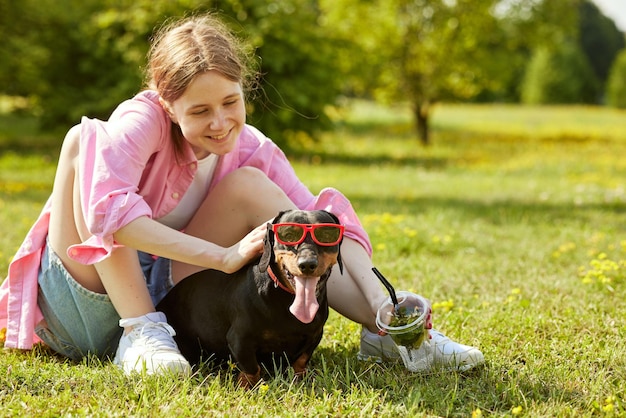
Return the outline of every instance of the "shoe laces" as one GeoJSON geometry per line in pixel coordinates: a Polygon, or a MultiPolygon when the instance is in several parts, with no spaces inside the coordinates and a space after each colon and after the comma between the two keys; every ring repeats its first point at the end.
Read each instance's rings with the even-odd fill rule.
{"type": "Polygon", "coordinates": [[[144,322],[134,323],[130,319],[127,324],[120,321],[120,325],[124,327],[128,326],[133,327],[130,334],[135,334],[134,339],[142,339],[145,345],[157,350],[173,350],[178,351],[178,348],[173,338],[176,334],[173,328],[167,322],[144,322]]]}

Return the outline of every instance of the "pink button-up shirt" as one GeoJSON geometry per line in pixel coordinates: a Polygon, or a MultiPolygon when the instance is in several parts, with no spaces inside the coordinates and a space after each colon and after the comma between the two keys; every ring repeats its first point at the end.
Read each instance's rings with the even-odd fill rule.
{"type": "MultiPolygon", "coordinates": [[[[156,219],[166,215],[175,207],[190,185],[197,169],[197,161],[192,149],[185,141],[183,156],[176,157],[171,136],[171,121],[159,103],[157,92],[145,91],[120,104],[107,121],[83,118],[81,125],[79,164],[83,213],[88,228],[92,235],[85,242],[70,247],[67,252],[70,257],[84,264],[93,264],[109,256],[116,245],[113,238],[115,232],[138,217],[147,216],[156,219]]],[[[240,167],[249,166],[260,169],[285,192],[298,208],[306,210],[325,209],[337,215],[346,228],[345,235],[356,240],[371,254],[371,244],[348,199],[335,189],[326,188],[315,197],[298,178],[282,151],[268,138],[255,128],[246,125],[240,136],[235,149],[220,158],[210,186],[209,191],[227,174],[240,167]]],[[[39,340],[34,333],[34,326],[44,318],[37,304],[38,270],[49,227],[50,205],[49,199],[10,265],[7,277],[0,288],[0,328],[6,328],[5,348],[29,349],[39,340]]]]}

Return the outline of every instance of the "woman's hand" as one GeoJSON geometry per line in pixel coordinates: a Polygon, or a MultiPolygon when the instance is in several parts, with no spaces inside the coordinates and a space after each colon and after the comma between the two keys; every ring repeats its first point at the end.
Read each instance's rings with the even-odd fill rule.
{"type": "Polygon", "coordinates": [[[264,240],[267,229],[267,223],[263,223],[263,224],[255,228],[237,243],[234,245],[228,248],[225,256],[222,270],[226,273],[233,273],[237,271],[254,259],[263,253],[264,240]]]}

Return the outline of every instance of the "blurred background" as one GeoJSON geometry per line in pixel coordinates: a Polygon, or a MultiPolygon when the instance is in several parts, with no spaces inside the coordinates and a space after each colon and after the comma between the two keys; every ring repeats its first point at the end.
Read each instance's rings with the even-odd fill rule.
{"type": "Polygon", "coordinates": [[[153,29],[169,17],[209,11],[220,12],[234,31],[249,41],[257,57],[262,78],[260,88],[250,94],[249,121],[285,147],[296,137],[314,138],[332,126],[332,117],[353,98],[366,99],[387,105],[400,103],[410,107],[414,122],[416,143],[428,144],[433,105],[439,103],[576,104],[626,108],[626,55],[624,31],[626,22],[618,13],[623,0],[267,0],[20,0],[0,0],[0,114],[35,117],[40,129],[69,128],[84,115],[105,119],[119,102],[142,90],[145,56],[153,29]]]}

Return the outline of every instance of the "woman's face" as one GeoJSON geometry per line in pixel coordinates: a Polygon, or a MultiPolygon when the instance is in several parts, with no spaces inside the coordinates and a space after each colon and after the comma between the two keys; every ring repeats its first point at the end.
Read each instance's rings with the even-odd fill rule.
{"type": "Polygon", "coordinates": [[[243,94],[240,84],[229,80],[216,71],[210,71],[199,75],[190,83],[182,96],[170,104],[162,100],[161,103],[169,114],[173,122],[180,126],[183,136],[189,143],[194,151],[197,158],[201,159],[211,154],[224,155],[233,149],[244,126],[246,118],[243,94]]]}

